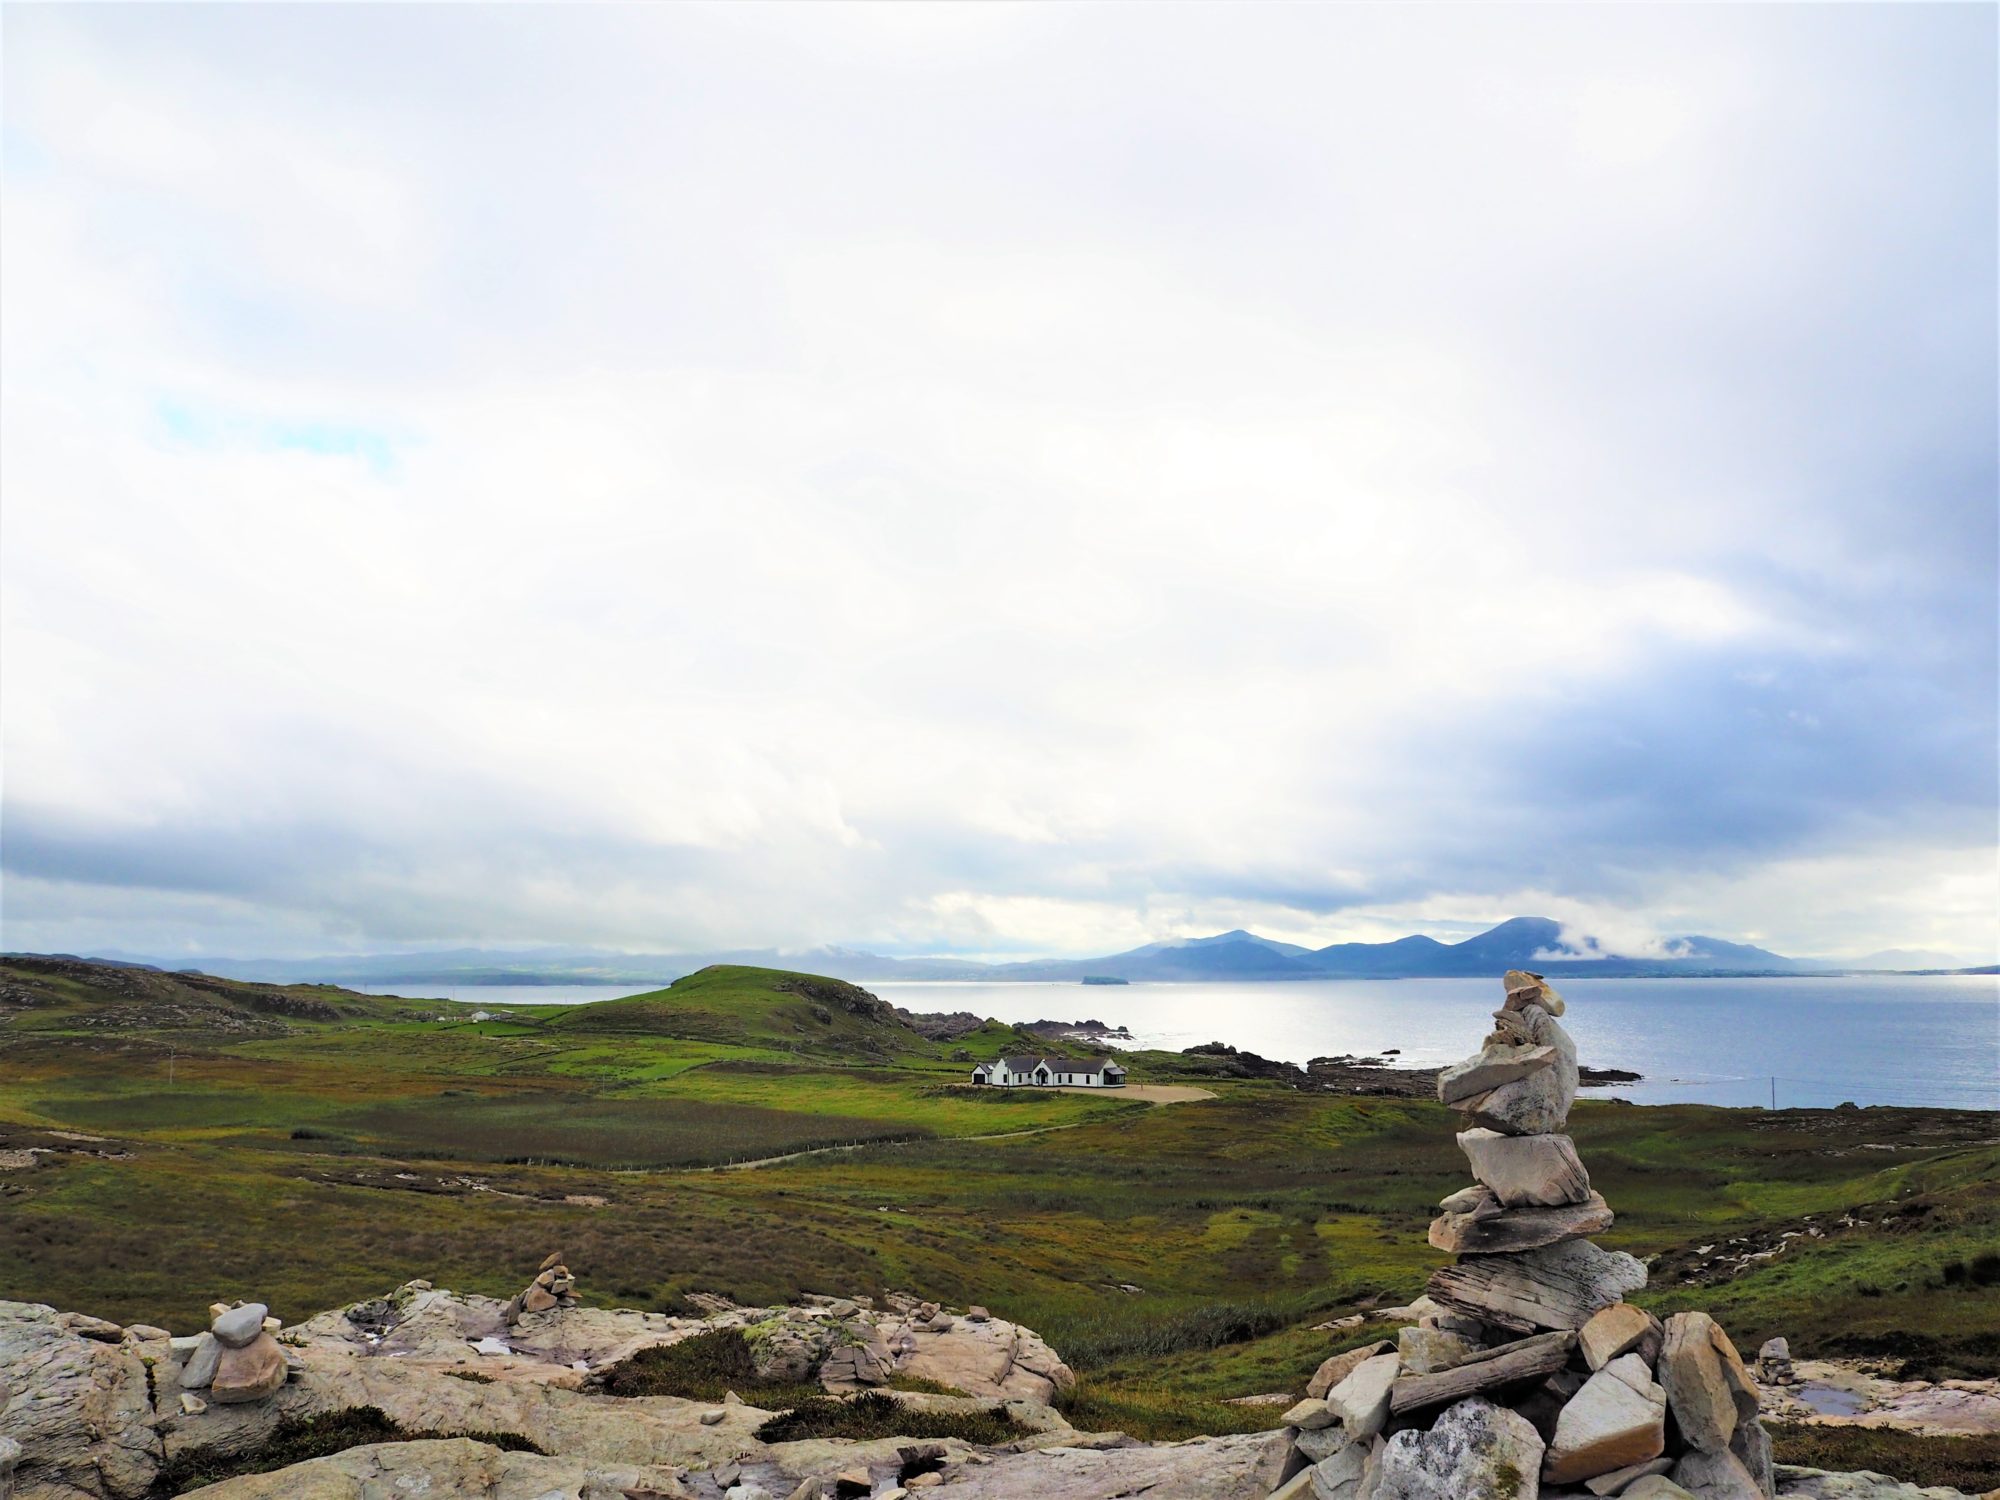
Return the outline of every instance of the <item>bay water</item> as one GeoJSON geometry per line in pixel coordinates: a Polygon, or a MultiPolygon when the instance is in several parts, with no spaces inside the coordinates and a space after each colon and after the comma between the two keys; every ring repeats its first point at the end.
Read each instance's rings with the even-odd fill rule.
{"type": "MultiPolygon", "coordinates": [[[[1569,1010],[1563,1019],[1586,1066],[1637,1071],[1643,1080],[1586,1092],[1644,1103],[1689,1102],[1725,1105],[1831,1106],[1841,1103],[2000,1109],[2000,976],[1561,979],[1569,1010]]],[[[1094,1019],[1132,1031],[1131,1047],[1176,1050],[1214,1040],[1301,1066],[1316,1056],[1401,1054],[1387,1060],[1407,1066],[1438,1066],[1474,1052],[1501,997],[1498,978],[1083,986],[1075,983],[871,982],[866,987],[898,1006],[918,1012],[967,1011],[1008,1022],[1094,1019]]],[[[651,985],[462,986],[429,992],[483,1005],[571,1003],[645,991],[651,985]]]]}

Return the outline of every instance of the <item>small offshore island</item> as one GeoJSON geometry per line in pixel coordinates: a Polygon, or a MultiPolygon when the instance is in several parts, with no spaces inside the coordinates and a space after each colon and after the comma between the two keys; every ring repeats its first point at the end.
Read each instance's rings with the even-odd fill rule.
{"type": "MultiPolygon", "coordinates": [[[[1471,1197],[1436,1073],[1353,1056],[1298,1069],[1218,1044],[1176,1053],[1121,1050],[1131,1086],[1096,1090],[971,1087],[969,1062],[1005,1052],[1059,1053],[1118,1027],[907,1015],[855,984],[783,970],[715,967],[638,997],[480,1015],[474,1006],[49,959],[8,959],[0,978],[0,1298],[0,1374],[16,1392],[64,1386],[126,1444],[116,1465],[42,1399],[7,1407],[0,1435],[18,1442],[16,1496],[138,1499],[222,1480],[217,1497],[284,1496],[323,1466],[328,1495],[424,1473],[473,1493],[611,1495],[574,1467],[587,1453],[630,1452],[640,1394],[658,1404],[622,1494],[764,1497],[914,1493],[1263,1497],[1297,1464],[1366,1464],[1369,1449],[1315,1439],[1316,1406],[1372,1355],[1469,1328],[1421,1300],[1445,1261],[1422,1231],[1443,1199],[1473,1237],[1495,1232],[1471,1197]],[[149,1400],[118,1372],[146,1357],[177,1371],[211,1326],[224,1342],[268,1316],[281,1362],[224,1359],[221,1392],[176,1375],[149,1400]]],[[[1710,1314],[1744,1353],[1785,1349],[1759,1378],[1776,1495],[1884,1499],[1982,1493],[2000,1483],[2000,1153],[1990,1112],[1928,1109],[1734,1110],[1580,1100],[1563,1126],[1616,1219],[1604,1249],[1645,1266],[1635,1318],[1710,1314]]],[[[1596,1463],[1567,1438],[1560,1474],[1596,1463]]]]}

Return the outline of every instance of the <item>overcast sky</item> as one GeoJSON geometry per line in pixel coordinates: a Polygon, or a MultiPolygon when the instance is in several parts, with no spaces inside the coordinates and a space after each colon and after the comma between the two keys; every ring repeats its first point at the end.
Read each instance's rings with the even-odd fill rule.
{"type": "Polygon", "coordinates": [[[839,942],[897,952],[1095,952],[1240,925],[1302,942],[1468,932],[1515,913],[1553,915],[1625,952],[1692,930],[1825,956],[1910,946],[1991,961],[1996,939],[1995,7],[819,5],[9,7],[5,14],[4,423],[4,943],[17,948],[261,956],[446,943],[571,942],[653,950],[839,942]]]}

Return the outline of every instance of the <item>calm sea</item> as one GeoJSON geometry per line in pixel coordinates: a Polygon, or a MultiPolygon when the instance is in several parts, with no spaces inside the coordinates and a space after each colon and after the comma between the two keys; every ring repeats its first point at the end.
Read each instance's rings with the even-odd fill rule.
{"type": "MultiPolygon", "coordinates": [[[[1640,1072],[1645,1081],[1591,1092],[1649,1103],[1767,1104],[1826,1107],[1842,1102],[2000,1109],[2000,976],[1929,976],[1875,978],[1659,979],[1563,980],[1567,1026],[1586,1065],[1640,1072]]],[[[1175,1050],[1213,1040],[1302,1065],[1314,1055],[1400,1053],[1403,1064],[1428,1066],[1452,1061],[1474,1050],[1500,997],[1497,982],[1486,978],[1239,984],[1028,984],[875,982],[866,987],[903,1008],[919,1011],[969,1011],[1007,1021],[1096,1019],[1131,1029],[1135,1046],[1175,1050]]],[[[649,986],[458,986],[448,997],[479,1004],[576,1002],[638,992],[649,986]]]]}

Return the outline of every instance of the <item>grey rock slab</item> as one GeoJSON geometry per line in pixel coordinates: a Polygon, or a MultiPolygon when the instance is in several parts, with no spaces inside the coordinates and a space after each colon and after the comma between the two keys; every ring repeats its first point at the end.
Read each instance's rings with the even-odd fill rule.
{"type": "Polygon", "coordinates": [[[1526,1046],[1495,1043],[1486,1046],[1475,1056],[1442,1069],[1438,1076],[1437,1089],[1440,1102],[1451,1105],[1554,1066],[1558,1054],[1553,1046],[1526,1046]]]}
{"type": "Polygon", "coordinates": [[[240,1476],[202,1489],[203,1500],[361,1500],[378,1495],[450,1496],[457,1500],[542,1500],[546,1497],[612,1497],[629,1490],[669,1497],[690,1495],[672,1468],[625,1465],[605,1466],[574,1458],[505,1451],[470,1439],[456,1438],[368,1445],[267,1473],[240,1476]]]}
{"type": "Polygon", "coordinates": [[[942,1492],[957,1500],[1102,1500],[1143,1494],[1147,1500],[1264,1500],[1278,1486],[1290,1448],[1282,1433],[1264,1433],[1105,1450],[1056,1447],[1025,1454],[997,1455],[990,1464],[961,1467],[942,1492]]]}
{"type": "Polygon", "coordinates": [[[1350,1445],[1348,1437],[1337,1425],[1324,1428],[1298,1431],[1294,1444],[1297,1453],[1308,1465],[1324,1461],[1350,1445]]]}
{"type": "Polygon", "coordinates": [[[1442,1372],[1399,1379],[1391,1390],[1391,1413],[1397,1416],[1455,1403],[1480,1393],[1520,1387],[1554,1375],[1569,1361],[1574,1336],[1563,1332],[1551,1332],[1483,1351],[1481,1356],[1442,1372]]]}
{"type": "Polygon", "coordinates": [[[1697,1500],[1690,1492],[1664,1475],[1649,1475],[1641,1478],[1623,1491],[1618,1492],[1619,1500],[1630,1497],[1634,1500],[1697,1500]]]}
{"type": "Polygon", "coordinates": [[[1611,1227],[1615,1217],[1602,1195],[1591,1191],[1582,1202],[1551,1207],[1501,1207],[1489,1192],[1490,1209],[1482,1204],[1469,1213],[1444,1213],[1431,1223],[1427,1239],[1434,1248],[1454,1254],[1494,1254],[1517,1253],[1595,1234],[1611,1227]]]}
{"type": "Polygon", "coordinates": [[[1796,1466],[1780,1466],[1776,1470],[1776,1492],[1779,1500],[1970,1500],[1964,1492],[1945,1487],[1922,1487],[1872,1471],[1834,1472],[1796,1466]]]}
{"type": "Polygon", "coordinates": [[[1648,1462],[1613,1471],[1586,1481],[1585,1488],[1594,1495],[1607,1496],[1620,1496],[1641,1478],[1666,1476],[1672,1466],[1672,1459],[1662,1456],[1648,1462]]]}
{"type": "Polygon", "coordinates": [[[1739,1415],[1733,1384],[1715,1340],[1716,1326],[1709,1315],[1698,1311],[1675,1314],[1667,1320],[1657,1372],[1681,1432],[1692,1448],[1711,1454],[1726,1452],[1739,1415]]]}
{"type": "Polygon", "coordinates": [[[261,1303],[247,1303],[223,1311],[213,1319],[210,1331],[225,1347],[242,1348],[249,1346],[264,1330],[264,1323],[269,1314],[268,1307],[261,1303]]]}
{"type": "Polygon", "coordinates": [[[1315,1500],[1356,1500],[1369,1467],[1369,1449],[1367,1443],[1355,1442],[1309,1468],[1311,1493],[1315,1500]]]}
{"type": "Polygon", "coordinates": [[[1508,1135],[1483,1127],[1460,1132],[1456,1138],[1479,1182],[1489,1188],[1504,1207],[1547,1207],[1586,1202],[1591,1194],[1589,1178],[1570,1137],[1558,1134],[1508,1135]]]}
{"type": "Polygon", "coordinates": [[[1391,1435],[1382,1451],[1370,1495],[1376,1500],[1538,1500],[1544,1443],[1526,1418],[1481,1398],[1471,1398],[1447,1409],[1428,1431],[1410,1429],[1391,1435]]]}
{"type": "Polygon", "coordinates": [[[1729,1449],[1744,1466],[1758,1486],[1760,1493],[1769,1499],[1775,1494],[1773,1451],[1771,1440],[1761,1422],[1754,1415],[1746,1418],[1740,1416],[1729,1449]]]}
{"type": "Polygon", "coordinates": [[[1477,1184],[1456,1191],[1440,1201],[1438,1206],[1443,1214],[1464,1214],[1483,1215],[1498,1212],[1501,1207],[1489,1189],[1477,1184]]]}
{"type": "Polygon", "coordinates": [[[1728,1451],[1708,1452],[1696,1449],[1688,1452],[1679,1459],[1671,1473],[1671,1479],[1700,1500],[1768,1500],[1767,1494],[1756,1478],[1736,1456],[1728,1451]]]}
{"type": "Polygon", "coordinates": [[[1359,1364],[1352,1373],[1328,1394],[1324,1403],[1329,1413],[1352,1441],[1364,1441],[1381,1432],[1389,1415],[1393,1385],[1401,1369],[1399,1354],[1390,1353],[1373,1357],[1359,1364]]]}
{"type": "Polygon", "coordinates": [[[202,1334],[183,1363],[179,1377],[179,1383],[183,1389],[194,1390],[207,1387],[213,1379],[224,1348],[211,1334],[202,1334]]]}
{"type": "Polygon", "coordinates": [[[1333,1425],[1336,1419],[1325,1400],[1308,1398],[1294,1405],[1285,1412],[1281,1420],[1284,1425],[1306,1432],[1327,1428],[1333,1425]]]}
{"type": "Polygon", "coordinates": [[[1400,1330],[1397,1349],[1404,1370],[1412,1374],[1431,1374],[1462,1364],[1479,1353],[1480,1345],[1459,1334],[1440,1329],[1417,1326],[1400,1330]]]}
{"type": "Polygon", "coordinates": [[[1511,1256],[1469,1257],[1434,1273],[1427,1289],[1434,1300],[1487,1323],[1524,1332],[1536,1329],[1581,1329],[1597,1311],[1646,1286],[1646,1268],[1629,1254],[1605,1251],[1585,1240],[1575,1240],[1511,1256]]]}
{"type": "Polygon", "coordinates": [[[1579,1332],[1579,1345],[1591,1369],[1595,1371],[1616,1358],[1639,1347],[1649,1334],[1661,1331],[1662,1325],[1654,1315],[1631,1304],[1621,1302],[1602,1309],[1593,1315],[1579,1332]]]}
{"type": "Polygon", "coordinates": [[[99,1342],[59,1326],[56,1310],[46,1305],[0,1301],[0,1392],[4,1392],[6,1436],[20,1443],[15,1482],[22,1496],[138,1496],[150,1489],[163,1457],[146,1366],[134,1346],[99,1342]]]}
{"type": "Polygon", "coordinates": [[[1392,1350],[1395,1346],[1387,1340],[1379,1340],[1329,1357],[1319,1367],[1308,1384],[1306,1395],[1315,1398],[1323,1398],[1327,1392],[1342,1381],[1364,1360],[1392,1350]]]}
{"type": "Polygon", "coordinates": [[[1544,1134],[1561,1130],[1577,1094],[1579,1075],[1575,1042],[1541,1005],[1527,1005],[1520,1011],[1519,1020],[1536,1052],[1545,1049],[1554,1054],[1551,1064],[1483,1093],[1464,1096],[1453,1104],[1475,1124],[1510,1134],[1544,1134]]]}
{"type": "Polygon", "coordinates": [[[1526,970],[1508,970],[1502,978],[1506,1009],[1522,1010],[1529,1005],[1538,1005],[1554,1017],[1564,1015],[1566,1007],[1563,997],[1543,976],[1526,970]]]}
{"type": "Polygon", "coordinates": [[[1665,1402],[1664,1388],[1653,1379],[1651,1366],[1637,1353],[1622,1355],[1606,1364],[1601,1372],[1617,1378],[1648,1399],[1665,1402]]]}

